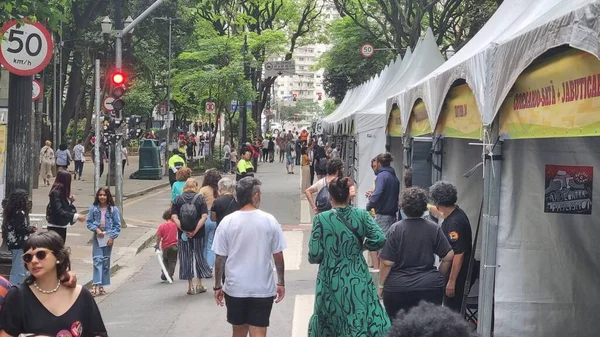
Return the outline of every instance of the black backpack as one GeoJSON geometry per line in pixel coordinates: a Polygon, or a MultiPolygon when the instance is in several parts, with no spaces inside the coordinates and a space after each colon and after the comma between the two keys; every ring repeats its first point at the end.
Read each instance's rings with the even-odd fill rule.
{"type": "Polygon", "coordinates": [[[331,209],[332,207],[329,199],[328,186],[326,178],[324,178],[324,185],[321,189],[317,194],[315,201],[316,207],[319,212],[323,212],[331,209]]]}
{"type": "Polygon", "coordinates": [[[186,202],[182,195],[181,199],[185,202],[180,208],[179,217],[181,225],[181,230],[188,232],[192,232],[195,230],[199,220],[198,212],[196,206],[196,200],[200,195],[196,193],[190,202],[186,202]]]}

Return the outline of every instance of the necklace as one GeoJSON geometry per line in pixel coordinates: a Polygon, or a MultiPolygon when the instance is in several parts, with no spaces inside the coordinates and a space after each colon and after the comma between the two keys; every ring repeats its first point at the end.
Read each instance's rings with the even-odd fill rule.
{"type": "Polygon", "coordinates": [[[37,283],[38,282],[34,282],[33,285],[38,291],[44,294],[51,294],[57,292],[61,285],[61,283],[59,279],[57,285],[54,289],[50,290],[44,290],[39,287],[37,283]]]}

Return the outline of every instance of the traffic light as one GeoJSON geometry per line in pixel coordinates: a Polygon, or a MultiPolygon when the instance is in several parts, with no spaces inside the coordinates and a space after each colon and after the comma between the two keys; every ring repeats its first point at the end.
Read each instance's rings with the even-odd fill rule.
{"type": "Polygon", "coordinates": [[[318,100],[322,100],[322,94],[320,91],[318,94],[317,92],[318,98],[318,100]]]}
{"type": "Polygon", "coordinates": [[[142,133],[141,127],[140,129],[139,126],[141,124],[142,120],[141,116],[138,116],[134,115],[126,118],[126,121],[128,129],[128,138],[131,139],[135,139],[140,137],[142,133]]]}
{"type": "Polygon", "coordinates": [[[112,94],[113,100],[112,105],[115,111],[119,111],[123,109],[125,105],[125,103],[122,97],[126,92],[126,83],[127,77],[122,71],[116,71],[111,74],[111,81],[114,87],[112,94]]]}
{"type": "Polygon", "coordinates": [[[297,93],[294,93],[293,96],[293,101],[297,101],[297,93]]]}

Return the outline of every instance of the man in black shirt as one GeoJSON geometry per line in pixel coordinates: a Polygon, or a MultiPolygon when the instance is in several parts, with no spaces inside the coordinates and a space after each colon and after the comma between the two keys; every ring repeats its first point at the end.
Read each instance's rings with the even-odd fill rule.
{"type": "Polygon", "coordinates": [[[448,182],[440,181],[430,187],[430,196],[434,204],[443,215],[444,219],[442,226],[442,230],[447,237],[454,251],[454,256],[450,273],[446,277],[446,286],[444,300],[444,305],[455,311],[460,311],[461,309],[463,298],[466,283],[468,267],[472,252],[472,232],[469,220],[465,212],[456,205],[457,199],[457,190],[455,186],[448,182]]]}

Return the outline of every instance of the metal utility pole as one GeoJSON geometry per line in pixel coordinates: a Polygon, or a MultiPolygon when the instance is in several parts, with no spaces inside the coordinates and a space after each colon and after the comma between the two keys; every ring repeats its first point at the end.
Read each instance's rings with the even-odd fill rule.
{"type": "MultiPolygon", "coordinates": [[[[240,154],[244,145],[246,141],[247,135],[247,103],[245,99],[242,104],[240,115],[239,130],[239,143],[238,150],[240,154]]],[[[244,40],[243,52],[244,72],[246,79],[250,78],[249,77],[249,73],[247,57],[248,47],[247,39],[247,35],[245,35],[244,40]]],[[[238,103],[238,109],[239,107],[239,102],[238,103]]]]}
{"type": "MultiPolygon", "coordinates": [[[[59,87],[58,122],[57,145],[55,145],[55,149],[59,149],[58,148],[62,142],[62,117],[63,109],[62,105],[63,97],[63,88],[62,84],[63,74],[63,39],[61,33],[60,37],[60,41],[59,45],[60,49],[59,54],[59,81],[58,85],[59,87]]],[[[60,29],[62,33],[63,30],[63,24],[61,20],[60,29]]]]}
{"type": "Polygon", "coordinates": [[[57,85],[57,54],[55,49],[53,57],[53,92],[53,108],[52,112],[53,118],[52,128],[53,134],[53,143],[52,145],[56,150],[58,145],[57,130],[57,102],[58,98],[57,85]]]}
{"type": "Polygon", "coordinates": [[[172,48],[172,23],[174,19],[171,17],[159,17],[157,18],[153,18],[153,20],[160,20],[169,22],[168,46],[168,64],[167,87],[167,110],[166,119],[165,123],[167,127],[166,146],[165,153],[164,164],[167,169],[165,172],[165,176],[168,176],[168,161],[170,156],[171,136],[171,70],[172,48]]]}
{"type": "Polygon", "coordinates": [[[100,69],[100,60],[96,58],[95,63],[95,117],[96,115],[95,124],[95,138],[96,140],[94,146],[94,191],[96,192],[100,187],[100,172],[101,158],[100,153],[101,131],[101,119],[100,102],[101,96],[100,69]]]}

